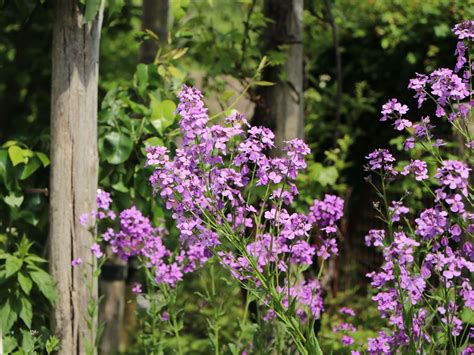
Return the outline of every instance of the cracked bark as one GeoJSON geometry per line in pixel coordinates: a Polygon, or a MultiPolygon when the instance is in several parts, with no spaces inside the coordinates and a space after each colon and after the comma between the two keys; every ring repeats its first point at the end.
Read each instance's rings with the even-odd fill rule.
{"type": "Polygon", "coordinates": [[[50,186],[50,271],[56,283],[57,299],[51,316],[52,330],[61,339],[59,354],[84,354],[91,337],[86,321],[88,301],[96,294],[96,287],[90,294],[82,275],[83,271],[89,281],[91,277],[91,270],[88,264],[93,260],[89,248],[92,242],[89,232],[78,222],[81,214],[94,209],[97,188],[98,168],[97,137],[97,105],[99,45],[103,11],[102,7],[94,21],[83,25],[83,9],[76,0],[56,1],[53,31],[51,110],[51,163],[50,186]],[[71,260],[82,257],[83,263],[80,268],[71,268],[71,260]]]}

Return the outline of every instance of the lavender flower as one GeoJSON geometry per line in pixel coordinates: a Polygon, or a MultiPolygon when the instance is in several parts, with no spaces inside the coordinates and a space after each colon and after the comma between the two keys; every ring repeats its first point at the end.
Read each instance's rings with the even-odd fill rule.
{"type": "Polygon", "coordinates": [[[395,159],[387,149],[377,149],[365,157],[367,158],[369,164],[366,168],[367,171],[372,171],[393,176],[397,174],[393,167],[393,162],[395,162],[395,159]]]}
{"type": "Polygon", "coordinates": [[[393,201],[391,207],[389,207],[389,211],[391,215],[391,218],[392,222],[399,222],[400,220],[400,216],[409,213],[409,209],[405,206],[403,204],[401,201],[393,201]]]}
{"type": "Polygon", "coordinates": [[[470,41],[474,41],[474,21],[472,20],[467,20],[455,25],[452,31],[457,36],[459,40],[463,40],[466,39],[470,41]]]}
{"type": "Polygon", "coordinates": [[[425,210],[421,213],[419,218],[415,219],[416,227],[415,233],[422,237],[423,239],[427,240],[432,239],[442,234],[446,231],[448,222],[447,213],[439,208],[431,208],[425,210]]]}
{"type": "Polygon", "coordinates": [[[102,252],[99,244],[95,243],[90,247],[90,249],[95,258],[96,257],[98,259],[105,255],[102,252]]]}
{"type": "Polygon", "coordinates": [[[71,262],[71,266],[73,267],[76,267],[82,264],[83,263],[82,258],[75,258],[77,259],[73,259],[71,262]]]}
{"type": "Polygon", "coordinates": [[[402,116],[408,112],[408,106],[399,103],[397,99],[393,98],[383,105],[381,113],[382,113],[382,117],[379,121],[385,121],[390,118],[391,118],[392,115],[397,115],[395,116],[400,117],[402,116]]]}
{"type": "Polygon", "coordinates": [[[418,181],[422,181],[428,179],[428,171],[426,162],[419,160],[411,160],[411,162],[405,167],[401,173],[401,174],[407,176],[411,171],[414,175],[416,180],[418,181]]]}

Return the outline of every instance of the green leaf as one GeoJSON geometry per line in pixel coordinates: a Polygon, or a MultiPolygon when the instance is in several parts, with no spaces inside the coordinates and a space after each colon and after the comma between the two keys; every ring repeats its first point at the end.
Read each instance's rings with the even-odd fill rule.
{"type": "Polygon", "coordinates": [[[22,339],[21,350],[26,354],[30,354],[34,351],[35,345],[35,341],[30,331],[23,330],[21,331],[22,335],[22,339]]]}
{"type": "Polygon", "coordinates": [[[474,313],[471,309],[467,308],[466,308],[462,311],[461,315],[461,319],[463,322],[471,325],[474,324],[474,313]]]}
{"type": "Polygon", "coordinates": [[[255,85],[260,86],[271,86],[275,85],[275,83],[267,81],[257,81],[256,80],[255,85]]]}
{"type": "Polygon", "coordinates": [[[157,137],[150,137],[144,141],[144,143],[146,147],[155,146],[163,146],[164,144],[163,140],[157,137]]]}
{"type": "Polygon", "coordinates": [[[172,100],[167,100],[159,101],[155,96],[150,96],[150,100],[151,114],[150,119],[152,124],[158,132],[158,133],[162,134],[164,129],[168,128],[170,126],[174,123],[175,119],[176,104],[172,100]]]}
{"type": "Polygon", "coordinates": [[[28,159],[24,149],[20,148],[21,147],[14,145],[16,146],[10,146],[8,149],[8,154],[13,165],[13,166],[17,166],[19,164],[23,163],[27,163],[28,159]]]}
{"type": "Polygon", "coordinates": [[[171,65],[167,67],[167,68],[172,77],[173,77],[181,81],[184,79],[184,74],[176,67],[171,65]]]}
{"type": "Polygon", "coordinates": [[[35,152],[36,155],[43,165],[43,167],[47,167],[50,163],[50,161],[47,155],[41,152],[35,152]]]}
{"type": "Polygon", "coordinates": [[[108,8],[109,16],[113,16],[120,13],[124,5],[124,0],[109,0],[108,8]]]}
{"type": "Polygon", "coordinates": [[[111,164],[117,165],[122,163],[126,161],[129,157],[133,150],[133,142],[131,138],[127,135],[121,132],[112,131],[106,134],[103,139],[103,147],[105,156],[107,161],[111,164]]]}
{"type": "Polygon", "coordinates": [[[5,196],[4,201],[10,206],[14,208],[19,207],[22,203],[24,199],[24,197],[20,192],[16,191],[12,191],[9,195],[5,196]]]}
{"type": "Polygon", "coordinates": [[[17,313],[13,310],[12,309],[9,298],[7,299],[5,303],[3,303],[0,307],[0,328],[2,329],[2,333],[5,334],[9,331],[17,319],[18,318],[17,313]]]}
{"type": "Polygon", "coordinates": [[[50,354],[57,349],[60,343],[59,339],[56,336],[52,335],[54,336],[50,336],[48,340],[46,342],[45,347],[48,355],[49,354],[50,354]]]}
{"type": "Polygon", "coordinates": [[[5,278],[8,278],[19,271],[23,265],[23,261],[15,256],[10,255],[6,258],[5,269],[6,271],[5,278]]]}
{"type": "Polygon", "coordinates": [[[163,140],[157,137],[150,137],[143,142],[144,144],[144,146],[140,149],[143,155],[146,156],[146,148],[156,146],[164,146],[164,144],[163,140]]]}
{"type": "Polygon", "coordinates": [[[112,187],[113,189],[120,192],[126,193],[130,190],[129,189],[123,182],[121,178],[117,183],[113,184],[112,187]]]}
{"type": "Polygon", "coordinates": [[[32,280],[26,275],[22,272],[21,272],[17,274],[18,280],[18,281],[22,290],[26,293],[25,294],[29,295],[32,288],[33,284],[32,280]]]}
{"type": "Polygon", "coordinates": [[[8,155],[8,151],[5,149],[0,149],[0,177],[3,181],[4,184],[9,191],[13,188],[13,184],[16,178],[14,173],[14,169],[8,155]]]}
{"type": "Polygon", "coordinates": [[[32,318],[33,317],[32,306],[31,302],[25,297],[21,297],[20,300],[21,308],[19,316],[23,321],[28,328],[31,328],[32,318]]]}
{"type": "Polygon", "coordinates": [[[47,260],[36,255],[32,254],[31,254],[27,256],[25,260],[28,264],[33,265],[36,263],[46,263],[47,261],[47,260]]]}
{"type": "Polygon", "coordinates": [[[266,65],[268,63],[267,58],[265,55],[261,60],[257,68],[257,72],[261,72],[266,65]]]}
{"type": "Polygon", "coordinates": [[[27,164],[25,166],[20,176],[19,180],[24,180],[31,176],[38,168],[42,165],[40,160],[35,156],[33,158],[29,160],[27,164]]]}
{"type": "Polygon", "coordinates": [[[52,279],[50,275],[42,270],[38,269],[30,272],[30,276],[41,292],[52,304],[56,298],[56,293],[55,286],[52,279]]]}
{"type": "Polygon", "coordinates": [[[86,5],[85,9],[84,22],[89,22],[93,20],[96,16],[99,11],[101,0],[86,0],[86,5]]]}
{"type": "Polygon", "coordinates": [[[13,140],[9,140],[7,141],[3,144],[2,145],[3,148],[7,148],[14,145],[18,145],[18,141],[13,140]]]}
{"type": "Polygon", "coordinates": [[[136,82],[136,85],[140,95],[143,97],[145,96],[147,87],[148,85],[148,76],[149,78],[148,71],[148,67],[146,64],[140,63],[142,64],[138,64],[135,78],[136,82]]]}
{"type": "Polygon", "coordinates": [[[12,336],[8,336],[8,335],[3,338],[3,350],[5,354],[9,354],[13,352],[17,347],[18,345],[17,340],[12,336]]]}

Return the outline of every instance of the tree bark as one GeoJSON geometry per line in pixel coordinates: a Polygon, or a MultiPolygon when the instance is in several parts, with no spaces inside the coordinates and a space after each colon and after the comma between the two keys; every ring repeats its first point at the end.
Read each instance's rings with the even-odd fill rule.
{"type": "Polygon", "coordinates": [[[257,99],[254,117],[254,123],[273,129],[276,135],[276,146],[281,149],[283,141],[303,137],[304,122],[303,115],[303,46],[302,42],[303,28],[302,20],[303,12],[303,0],[265,0],[264,9],[264,14],[270,21],[262,37],[264,53],[283,49],[287,57],[285,63],[280,66],[268,66],[263,73],[263,80],[274,82],[274,86],[260,87],[257,91],[257,99]]]}
{"type": "Polygon", "coordinates": [[[53,32],[52,67],[51,124],[50,222],[50,269],[56,283],[57,299],[52,316],[52,330],[61,340],[59,354],[84,354],[91,341],[92,335],[86,323],[88,302],[92,297],[96,297],[97,286],[93,284],[90,265],[93,261],[89,248],[92,243],[92,236],[79,222],[80,215],[96,208],[98,169],[97,134],[97,106],[99,46],[103,12],[103,6],[94,21],[84,24],[83,7],[76,0],[63,0],[56,3],[53,32]],[[83,264],[75,268],[71,268],[71,261],[81,257],[83,264]],[[87,285],[93,285],[90,291],[87,285]]]}
{"type": "MultiPolygon", "coordinates": [[[[161,43],[166,43],[168,35],[168,28],[170,8],[169,4],[169,0],[143,0],[142,7],[142,29],[151,31],[158,35],[161,43]]],[[[158,47],[156,42],[152,40],[147,40],[142,43],[140,50],[140,61],[144,63],[153,63],[158,47]]]]}

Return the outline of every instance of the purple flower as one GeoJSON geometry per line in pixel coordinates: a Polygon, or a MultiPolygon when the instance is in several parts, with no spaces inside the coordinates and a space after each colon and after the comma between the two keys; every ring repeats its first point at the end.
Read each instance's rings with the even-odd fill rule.
{"type": "Polygon", "coordinates": [[[368,348],[369,354],[380,354],[389,355],[392,353],[390,344],[392,343],[393,339],[384,332],[385,331],[380,331],[378,337],[376,338],[369,338],[368,341],[368,348]]]}
{"type": "Polygon", "coordinates": [[[341,340],[342,345],[347,346],[352,345],[354,343],[354,339],[351,337],[347,335],[344,335],[341,340]]]}
{"type": "Polygon", "coordinates": [[[180,102],[175,112],[180,116],[180,128],[183,138],[183,145],[187,146],[193,143],[195,138],[202,134],[204,131],[208,121],[207,108],[205,108],[202,100],[203,96],[199,90],[195,88],[184,85],[178,95],[180,102]]]}
{"type": "Polygon", "coordinates": [[[334,195],[326,194],[323,200],[314,200],[313,204],[310,208],[310,212],[308,216],[309,221],[316,224],[320,229],[325,228],[329,226],[335,226],[338,220],[342,218],[344,211],[344,200],[339,197],[334,195]]]}
{"type": "Polygon", "coordinates": [[[412,79],[409,80],[408,88],[416,91],[416,95],[415,96],[418,100],[418,107],[420,108],[425,100],[426,100],[427,95],[425,91],[425,88],[429,79],[427,75],[416,73],[416,78],[412,79]]]}
{"type": "Polygon", "coordinates": [[[404,105],[403,105],[397,101],[398,100],[394,98],[392,99],[391,99],[386,103],[382,106],[382,117],[379,121],[385,121],[389,118],[394,114],[398,117],[400,117],[404,115],[404,114],[408,112],[408,106],[404,105]]]}
{"type": "Polygon", "coordinates": [[[82,226],[86,226],[87,224],[88,219],[89,215],[88,213],[84,213],[80,216],[79,221],[82,226]]]}
{"type": "Polygon", "coordinates": [[[385,231],[383,230],[379,230],[373,229],[369,231],[368,235],[365,236],[365,243],[368,247],[373,245],[375,247],[380,246],[378,247],[383,247],[383,241],[385,237],[385,231]]]}
{"type": "Polygon", "coordinates": [[[466,56],[467,47],[463,41],[459,41],[456,47],[455,54],[457,57],[457,61],[455,67],[455,72],[457,72],[463,68],[467,61],[466,56]]]}
{"type": "Polygon", "coordinates": [[[413,149],[415,146],[415,139],[412,137],[410,137],[406,139],[403,144],[403,149],[406,151],[413,149]]]}
{"type": "Polygon", "coordinates": [[[401,173],[401,174],[406,176],[407,175],[411,172],[415,175],[415,180],[420,181],[430,178],[428,176],[428,171],[426,162],[419,160],[411,160],[411,162],[405,167],[401,173]]]}
{"type": "Polygon", "coordinates": [[[102,251],[101,250],[100,245],[96,243],[94,243],[90,248],[91,251],[94,256],[98,259],[100,258],[104,255],[102,251]]]}
{"type": "Polygon", "coordinates": [[[139,283],[135,282],[132,287],[132,291],[134,294],[138,294],[142,293],[142,285],[139,283]]]}
{"type": "Polygon", "coordinates": [[[343,314],[351,316],[355,316],[356,315],[354,310],[348,307],[341,307],[339,310],[340,313],[343,314]]]}
{"type": "Polygon", "coordinates": [[[439,208],[431,208],[425,210],[421,213],[419,218],[415,219],[416,227],[415,233],[420,236],[425,240],[429,240],[434,238],[442,234],[446,231],[448,222],[447,216],[447,212],[446,212],[439,208]]]}
{"type": "Polygon", "coordinates": [[[400,220],[400,216],[409,213],[409,209],[405,206],[403,204],[401,201],[393,201],[391,207],[389,207],[389,211],[391,215],[391,218],[392,222],[399,222],[400,220]]]}
{"type": "Polygon", "coordinates": [[[412,127],[412,122],[406,119],[396,119],[393,125],[395,129],[399,131],[403,131],[405,128],[412,127]]]}
{"type": "Polygon", "coordinates": [[[77,259],[73,259],[71,262],[71,266],[73,267],[76,267],[82,264],[83,263],[82,258],[75,258],[77,259]]]}
{"type": "Polygon", "coordinates": [[[293,263],[310,265],[312,264],[312,260],[316,252],[314,247],[310,246],[309,243],[303,240],[299,240],[293,245],[291,249],[291,260],[293,263]]]}
{"type": "Polygon", "coordinates": [[[422,121],[418,124],[416,124],[412,127],[414,127],[414,133],[415,137],[420,138],[426,138],[431,137],[430,131],[434,128],[435,128],[435,126],[431,124],[431,119],[427,116],[422,118],[422,121]]]}
{"type": "Polygon", "coordinates": [[[454,34],[458,37],[459,40],[462,40],[466,39],[470,41],[474,41],[474,21],[472,20],[467,20],[460,23],[456,24],[452,30],[454,34]]]}
{"type": "Polygon", "coordinates": [[[369,165],[365,167],[367,171],[381,172],[381,173],[394,176],[398,173],[394,170],[392,162],[395,162],[395,159],[390,152],[386,149],[377,149],[365,157],[367,158],[369,165]]]}
{"type": "Polygon", "coordinates": [[[107,210],[110,208],[110,205],[112,201],[109,193],[104,191],[100,189],[97,190],[97,195],[96,199],[97,207],[98,209],[107,210]]]}
{"type": "Polygon", "coordinates": [[[438,180],[442,186],[443,192],[458,190],[465,196],[467,196],[467,187],[469,183],[469,173],[471,169],[466,166],[463,162],[454,160],[443,161],[442,167],[438,169],[438,170],[435,176],[438,180]]]}
{"type": "MultiPolygon", "coordinates": [[[[454,100],[459,101],[469,96],[469,91],[467,86],[465,82],[457,75],[451,70],[446,68],[442,68],[434,71],[430,76],[431,91],[432,95],[438,98],[438,101],[441,106],[445,106],[450,99],[454,100]]],[[[445,114],[441,113],[437,116],[441,116],[445,114]]]]}

